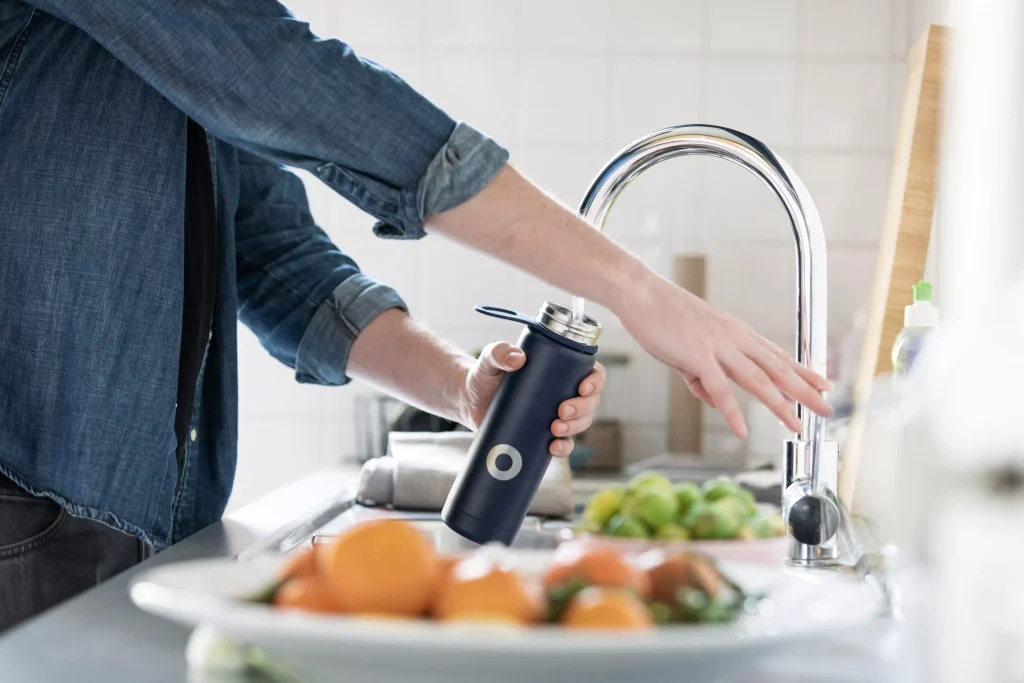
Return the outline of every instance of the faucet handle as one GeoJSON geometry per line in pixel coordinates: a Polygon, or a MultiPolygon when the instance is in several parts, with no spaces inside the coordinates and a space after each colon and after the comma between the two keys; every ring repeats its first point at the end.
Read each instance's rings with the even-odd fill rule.
{"type": "Polygon", "coordinates": [[[793,564],[808,566],[825,566],[835,564],[839,558],[839,534],[843,521],[841,506],[836,494],[838,474],[838,444],[824,440],[814,444],[800,440],[786,442],[784,485],[782,500],[782,516],[786,523],[791,541],[788,559],[793,564]]]}
{"type": "Polygon", "coordinates": [[[839,529],[840,519],[840,512],[838,507],[825,496],[813,492],[802,496],[790,504],[786,521],[791,535],[800,543],[813,546],[818,546],[833,538],[839,529]]]}

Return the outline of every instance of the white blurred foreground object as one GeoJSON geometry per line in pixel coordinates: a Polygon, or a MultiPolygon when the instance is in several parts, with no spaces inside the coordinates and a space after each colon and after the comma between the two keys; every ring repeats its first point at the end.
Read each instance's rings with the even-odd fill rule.
{"type": "Polygon", "coordinates": [[[1020,226],[1024,170],[1024,5],[1019,0],[952,0],[948,113],[942,166],[939,267],[945,320],[932,335],[909,376],[901,402],[906,417],[898,444],[899,464],[888,523],[919,572],[905,587],[916,595],[908,621],[919,628],[925,647],[905,652],[916,681],[944,683],[1005,683],[1024,680],[1024,586],[1018,578],[1024,562],[1024,307],[1024,288],[1010,284],[1024,272],[1024,246],[1020,226]]]}
{"type": "Polygon", "coordinates": [[[192,633],[186,647],[185,656],[188,668],[190,683],[230,683],[248,680],[248,673],[255,672],[261,674],[265,680],[277,683],[304,683],[297,675],[275,661],[262,650],[241,643],[211,626],[201,624],[192,633]]]}
{"type": "Polygon", "coordinates": [[[889,526],[927,577],[929,589],[912,622],[928,625],[928,650],[919,655],[919,664],[932,669],[924,681],[990,683],[1024,680],[1024,588],[1019,579],[1020,566],[1024,566],[1024,360],[1024,289],[1023,285],[987,311],[992,314],[983,319],[940,326],[925,348],[904,389],[903,404],[907,416],[898,449],[900,460],[893,490],[894,516],[889,526]]]}

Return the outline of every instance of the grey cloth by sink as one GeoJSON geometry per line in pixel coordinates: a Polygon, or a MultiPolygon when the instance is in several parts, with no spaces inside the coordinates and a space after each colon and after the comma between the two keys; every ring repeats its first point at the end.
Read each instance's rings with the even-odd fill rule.
{"type": "MultiPolygon", "coordinates": [[[[463,432],[425,433],[393,432],[389,435],[388,456],[369,460],[362,468],[357,496],[360,503],[371,505],[383,505],[405,510],[440,511],[457,476],[466,463],[468,450],[475,435],[463,432]]],[[[567,459],[554,458],[530,507],[529,514],[546,517],[569,517],[573,514],[572,478],[567,459]]]]}

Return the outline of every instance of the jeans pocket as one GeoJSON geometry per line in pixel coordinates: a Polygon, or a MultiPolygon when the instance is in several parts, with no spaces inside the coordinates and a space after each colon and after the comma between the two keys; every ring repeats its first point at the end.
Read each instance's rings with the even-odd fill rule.
{"type": "Polygon", "coordinates": [[[54,537],[67,517],[67,513],[58,505],[49,499],[32,497],[0,490],[0,560],[11,558],[28,552],[42,545],[54,537]]]}

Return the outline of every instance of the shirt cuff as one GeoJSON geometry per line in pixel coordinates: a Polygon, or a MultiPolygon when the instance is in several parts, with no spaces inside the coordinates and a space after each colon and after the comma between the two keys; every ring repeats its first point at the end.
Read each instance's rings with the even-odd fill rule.
{"type": "Polygon", "coordinates": [[[295,364],[297,382],[336,386],[348,383],[350,379],[345,372],[353,343],[362,330],[384,311],[395,308],[408,312],[406,304],[394,290],[360,273],[348,278],[334,289],[331,295],[321,304],[308,325],[300,341],[295,364]]]}
{"type": "Polygon", "coordinates": [[[417,186],[403,192],[398,221],[379,221],[373,228],[378,237],[390,239],[419,239],[425,235],[423,224],[426,216],[442,212],[457,206],[479,193],[508,162],[509,152],[497,142],[465,123],[459,122],[448,140],[435,155],[417,186]]]}

